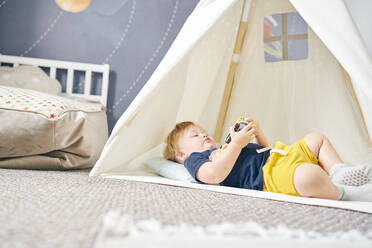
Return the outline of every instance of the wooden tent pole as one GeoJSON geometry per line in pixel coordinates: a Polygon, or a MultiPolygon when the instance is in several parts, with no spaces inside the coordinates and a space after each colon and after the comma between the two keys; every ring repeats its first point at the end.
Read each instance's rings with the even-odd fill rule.
{"type": "Polygon", "coordinates": [[[215,131],[214,138],[217,142],[220,142],[227,111],[231,95],[232,88],[234,83],[236,69],[238,64],[239,57],[241,52],[244,41],[245,34],[247,29],[247,21],[248,13],[250,6],[250,0],[246,0],[244,6],[236,40],[234,48],[234,51],[226,83],[220,109],[215,131]]]}

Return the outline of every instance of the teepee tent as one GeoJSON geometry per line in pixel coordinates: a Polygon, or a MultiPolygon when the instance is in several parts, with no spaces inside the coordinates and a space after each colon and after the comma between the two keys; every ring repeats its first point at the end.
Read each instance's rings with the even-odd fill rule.
{"type": "Polygon", "coordinates": [[[324,133],[331,141],[346,163],[356,164],[372,161],[372,146],[370,138],[372,134],[372,72],[372,62],[346,7],[343,0],[324,1],[320,0],[305,1],[297,0],[201,0],[186,22],[169,50],[149,80],[116,124],[112,133],[90,175],[116,177],[124,176],[128,179],[158,182],[163,183],[161,179],[145,168],[143,162],[152,157],[161,156],[165,137],[177,122],[188,120],[198,123],[221,142],[229,127],[235,122],[237,116],[249,116],[258,120],[271,145],[278,140],[290,144],[312,131],[324,133]],[[291,22],[300,22],[300,31],[291,28],[291,22]]]}

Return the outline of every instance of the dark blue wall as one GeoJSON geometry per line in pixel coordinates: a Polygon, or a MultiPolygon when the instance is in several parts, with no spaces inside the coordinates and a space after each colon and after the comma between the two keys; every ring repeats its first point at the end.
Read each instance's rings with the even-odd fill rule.
{"type": "Polygon", "coordinates": [[[58,7],[53,0],[1,0],[0,5],[0,54],[63,60],[101,64],[106,63],[110,64],[110,82],[107,114],[110,132],[116,122],[146,82],[161,60],[175,38],[186,19],[197,4],[198,0],[92,0],[88,8],[82,12],[78,13],[65,12],[58,7]]]}

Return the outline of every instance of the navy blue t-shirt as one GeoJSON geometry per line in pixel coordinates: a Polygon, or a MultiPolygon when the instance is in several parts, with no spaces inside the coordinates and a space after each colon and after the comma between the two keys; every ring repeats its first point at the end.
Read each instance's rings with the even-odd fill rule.
{"type": "MultiPolygon", "coordinates": [[[[243,148],[233,167],[233,168],[227,177],[220,185],[227,186],[250,189],[259,190],[263,191],[263,179],[262,168],[271,152],[267,151],[261,153],[257,153],[257,149],[265,148],[261,146],[254,143],[250,143],[243,148]]],[[[218,148],[213,149],[204,151],[205,152],[194,152],[184,161],[184,165],[189,172],[198,182],[203,183],[196,178],[196,173],[200,166],[205,163],[211,161],[209,158],[212,152],[218,148]]]]}

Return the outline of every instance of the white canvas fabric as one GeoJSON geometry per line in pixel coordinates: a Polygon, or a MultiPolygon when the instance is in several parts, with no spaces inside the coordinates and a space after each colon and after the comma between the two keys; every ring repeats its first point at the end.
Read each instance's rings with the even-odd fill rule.
{"type": "MultiPolygon", "coordinates": [[[[352,21],[342,0],[327,1],[271,0],[259,1],[246,1],[245,6],[249,6],[247,31],[237,70],[224,126],[224,134],[240,115],[253,117],[258,120],[271,144],[278,140],[289,144],[301,138],[309,132],[316,131],[323,133],[330,139],[345,161],[352,164],[372,161],[372,148],[358,108],[358,103],[353,97],[352,91],[343,68],[350,76],[370,134],[372,133],[372,113],[370,108],[372,96],[372,62],[352,21]],[[266,15],[298,11],[308,24],[308,59],[265,64],[263,57],[263,19],[266,15]]],[[[169,184],[167,180],[161,178],[153,179],[155,175],[144,166],[143,162],[152,157],[161,156],[164,138],[177,122],[191,120],[203,126],[210,134],[214,133],[230,63],[233,58],[233,49],[244,4],[244,0],[201,0],[186,22],[170,49],[147,83],[117,123],[98,161],[89,176],[108,176],[133,180],[150,181],[169,184]]]]}
{"type": "Polygon", "coordinates": [[[349,74],[366,122],[370,137],[372,134],[372,108],[368,106],[372,106],[372,60],[347,9],[344,1],[322,1],[320,0],[310,1],[290,0],[293,5],[311,27],[315,31],[317,35],[332,53],[333,55],[349,74]]]}
{"type": "Polygon", "coordinates": [[[149,80],[116,124],[99,160],[91,172],[92,176],[111,171],[133,171],[145,169],[142,163],[129,166],[130,162],[162,143],[166,135],[173,127],[176,122],[184,120],[192,120],[204,126],[209,132],[213,133],[218,113],[231,58],[241,13],[243,1],[201,1],[194,12],[190,16],[169,50],[149,80]]]}
{"type": "MultiPolygon", "coordinates": [[[[341,59],[338,61],[318,37],[312,28],[312,22],[308,23],[308,58],[304,60],[290,61],[284,61],[276,63],[268,63],[263,60],[264,45],[262,41],[262,29],[264,17],[274,13],[283,13],[297,11],[288,0],[265,1],[252,1],[251,8],[251,15],[248,21],[248,28],[240,63],[236,73],[236,77],[224,126],[225,133],[239,115],[250,116],[258,120],[272,146],[277,139],[289,145],[312,131],[321,132],[328,137],[347,164],[358,164],[372,161],[372,150],[356,104],[351,93],[351,90],[339,61],[344,61],[346,65],[353,68],[369,62],[368,55],[360,39],[355,38],[343,45],[336,44],[333,48],[337,51],[341,59]],[[359,56],[364,49],[364,56],[361,62],[353,56],[359,56]],[[342,52],[357,50],[356,55],[352,52],[342,52]],[[353,65],[351,61],[356,61],[353,65]]],[[[341,7],[345,5],[340,1],[327,1],[328,6],[319,3],[315,4],[311,1],[298,1],[307,3],[304,8],[308,13],[311,9],[311,20],[316,23],[315,28],[321,28],[320,33],[328,32],[323,36],[336,43],[343,43],[342,36],[358,36],[353,27],[351,21],[341,7]],[[343,15],[335,20],[332,16],[327,18],[329,8],[343,15]],[[329,22],[332,33],[325,28],[329,22]]],[[[352,70],[368,87],[372,87],[372,77],[368,77],[372,70],[372,65],[368,68],[352,70]]],[[[302,15],[301,9],[297,10],[302,15]]]]}

